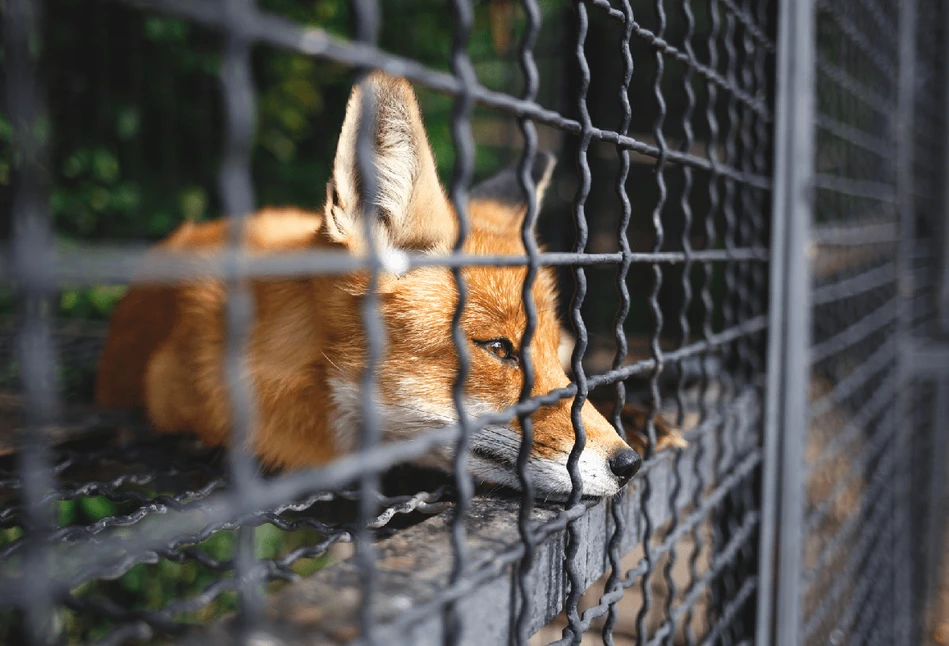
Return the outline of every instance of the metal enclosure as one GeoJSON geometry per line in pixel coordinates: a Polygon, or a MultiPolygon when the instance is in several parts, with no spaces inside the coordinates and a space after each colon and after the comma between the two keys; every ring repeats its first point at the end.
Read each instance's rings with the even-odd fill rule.
{"type": "MultiPolygon", "coordinates": [[[[949,163],[949,9],[937,0],[455,0],[422,7],[453,26],[449,53],[440,68],[380,46],[389,19],[378,0],[348,2],[354,29],[345,37],[254,0],[102,0],[101,11],[167,18],[214,35],[220,123],[217,200],[236,226],[226,248],[199,261],[184,254],[144,260],[140,243],[58,244],[55,208],[61,105],[50,101],[42,39],[66,0],[4,0],[2,6],[4,109],[10,135],[9,234],[0,238],[0,298],[8,294],[13,316],[0,322],[0,367],[13,367],[0,382],[0,638],[13,643],[176,643],[543,644],[916,644],[927,639],[942,560],[949,479],[949,163]],[[374,242],[365,258],[307,251],[269,259],[242,253],[238,226],[260,206],[254,166],[261,92],[254,75],[258,48],[351,71],[357,83],[377,68],[451,99],[449,127],[454,164],[447,192],[461,223],[461,237],[451,254],[405,253],[407,267],[447,267],[461,297],[451,333],[462,358],[450,421],[404,440],[383,441],[375,369],[385,360],[385,325],[374,288],[362,302],[369,357],[360,384],[359,450],[318,468],[264,475],[246,448],[254,432],[255,396],[241,366],[255,311],[248,281],[367,271],[372,285],[391,266],[374,242]],[[61,290],[143,281],[178,281],[211,276],[227,288],[225,369],[235,423],[230,451],[211,451],[185,438],[154,438],[141,420],[94,409],[65,386],[62,372],[96,365],[104,328],[57,316],[61,290]],[[477,417],[463,409],[469,345],[458,325],[465,301],[464,268],[470,264],[526,268],[524,338],[532,337],[539,319],[528,289],[541,270],[559,271],[565,323],[576,337],[568,386],[534,397],[529,342],[519,348],[524,391],[517,405],[477,417]],[[462,252],[483,122],[476,108],[507,120],[527,206],[521,256],[469,256],[462,252]],[[579,409],[602,394],[616,402],[609,419],[624,438],[623,404],[638,399],[650,410],[643,467],[630,486],[612,499],[583,498],[578,460],[587,439],[579,409]],[[537,500],[529,462],[533,411],[571,399],[576,444],[566,467],[575,488],[566,502],[537,500]],[[515,468],[523,493],[476,487],[465,471],[473,434],[516,420],[524,432],[515,468]],[[470,49],[471,34],[515,14],[507,88],[487,87],[470,49]],[[454,447],[454,473],[430,483],[392,486],[393,470],[436,447],[454,447]],[[561,157],[542,219],[530,170],[538,153],[553,146],[561,157]],[[682,429],[688,447],[656,452],[659,414],[682,429]],[[131,581],[160,580],[173,570],[170,598],[140,600],[131,581]],[[96,499],[109,511],[77,521],[61,510],[96,499]],[[552,235],[562,250],[540,250],[534,227],[552,235]],[[261,554],[261,536],[279,536],[275,553],[261,554]]],[[[364,203],[375,204],[374,141],[365,117],[357,146],[364,203]]]]}

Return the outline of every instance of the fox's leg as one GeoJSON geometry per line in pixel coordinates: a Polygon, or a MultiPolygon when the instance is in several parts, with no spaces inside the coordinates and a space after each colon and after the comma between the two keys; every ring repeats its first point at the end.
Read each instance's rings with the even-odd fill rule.
{"type": "MultiPolygon", "coordinates": [[[[627,403],[622,410],[621,419],[627,434],[627,440],[631,447],[643,456],[648,443],[646,428],[649,417],[649,412],[643,405],[636,403],[627,403]]],[[[658,452],[672,448],[685,448],[688,444],[677,427],[671,424],[660,415],[656,415],[655,420],[657,446],[654,451],[658,452]]],[[[608,420],[612,420],[612,416],[614,403],[610,400],[600,400],[592,403],[608,420]]]]}
{"type": "Polygon", "coordinates": [[[178,294],[177,320],[166,340],[157,348],[146,367],[144,378],[144,396],[146,412],[150,421],[159,431],[176,433],[185,432],[195,433],[207,444],[214,446],[224,443],[227,439],[231,422],[230,402],[225,383],[223,355],[223,335],[218,322],[222,317],[223,299],[223,288],[212,282],[182,289],[178,294]]]}
{"type": "Polygon", "coordinates": [[[188,345],[173,337],[155,353],[148,365],[145,377],[145,408],[150,422],[159,432],[176,433],[190,432],[197,434],[207,445],[216,446],[226,441],[230,424],[229,404],[223,384],[216,374],[212,376],[200,373],[193,360],[194,355],[188,345]]]}
{"type": "MultiPolygon", "coordinates": [[[[229,444],[232,424],[231,403],[223,383],[224,371],[217,371],[213,378],[195,379],[198,369],[179,348],[173,346],[159,350],[149,367],[146,389],[148,414],[153,425],[161,432],[192,432],[210,446],[229,444]]],[[[265,396],[258,392],[255,403],[253,432],[257,456],[265,467],[298,467],[320,465],[332,459],[338,453],[333,437],[327,432],[327,395],[314,384],[305,384],[280,388],[267,383],[260,390],[269,394],[265,396]]]]}
{"type": "MultiPolygon", "coordinates": [[[[327,390],[312,382],[298,384],[278,390],[263,384],[261,392],[277,393],[269,396],[259,395],[257,416],[259,424],[256,439],[256,452],[262,463],[271,468],[295,468],[317,466],[328,462],[346,451],[330,430],[328,419],[330,403],[327,390]]],[[[359,428],[355,424],[351,430],[352,436],[358,436],[359,428]]]]}

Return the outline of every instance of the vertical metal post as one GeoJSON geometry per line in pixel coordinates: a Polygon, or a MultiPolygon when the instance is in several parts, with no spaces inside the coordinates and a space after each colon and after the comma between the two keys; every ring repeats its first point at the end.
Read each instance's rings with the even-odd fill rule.
{"type": "MultiPolygon", "coordinates": [[[[948,490],[946,478],[946,466],[949,461],[949,373],[945,373],[935,379],[934,413],[931,430],[933,441],[931,459],[931,475],[929,521],[929,579],[925,588],[928,601],[935,599],[941,573],[948,564],[943,554],[944,534],[947,526],[945,520],[948,490]]],[[[940,247],[940,278],[937,311],[940,330],[944,333],[949,333],[949,123],[947,123],[943,135],[943,174],[944,178],[941,229],[935,233],[942,236],[942,243],[940,247]]],[[[945,61],[949,53],[949,8],[943,8],[943,40],[941,53],[945,61]]],[[[943,76],[943,93],[941,109],[945,112],[949,107],[949,64],[944,63],[943,76]]],[[[935,610],[937,604],[931,604],[935,610]]]]}
{"type": "MultiPolygon", "coordinates": [[[[469,230],[468,197],[474,166],[475,147],[472,136],[471,119],[473,104],[471,89],[478,81],[468,51],[468,46],[474,21],[474,10],[472,0],[453,0],[455,27],[452,43],[452,72],[463,84],[463,90],[456,99],[452,112],[451,129],[456,158],[449,195],[458,221],[458,236],[454,249],[455,253],[463,253],[469,230]]],[[[451,584],[457,583],[466,573],[469,561],[466,532],[464,522],[474,490],[468,466],[468,454],[471,431],[470,420],[464,406],[464,389],[469,369],[469,359],[465,345],[465,336],[460,326],[467,298],[467,288],[461,267],[454,267],[452,272],[459,298],[452,321],[452,337],[458,356],[458,371],[452,389],[452,396],[458,419],[460,433],[453,460],[457,501],[451,529],[451,539],[454,552],[454,562],[451,574],[451,584]]],[[[449,646],[460,643],[464,631],[454,602],[446,606],[445,616],[444,645],[449,646]]]]}
{"type": "Polygon", "coordinates": [[[43,498],[55,484],[49,461],[48,428],[58,416],[58,397],[56,389],[56,352],[50,326],[55,278],[50,270],[54,248],[53,224],[48,206],[48,164],[49,122],[39,83],[37,58],[44,5],[40,0],[7,0],[0,8],[2,17],[4,62],[6,66],[5,107],[13,132],[13,147],[17,164],[11,214],[12,247],[9,267],[16,280],[17,355],[23,399],[23,420],[16,438],[19,446],[18,469],[22,483],[21,500],[24,506],[24,528],[27,532],[23,563],[26,574],[21,594],[28,644],[49,644],[60,640],[54,614],[56,608],[50,585],[48,537],[55,525],[51,505],[43,498]]]}
{"type": "MultiPolygon", "coordinates": [[[[377,204],[379,180],[376,162],[377,149],[375,144],[377,97],[366,80],[369,69],[361,67],[357,69],[358,82],[362,90],[362,103],[356,142],[356,168],[361,179],[360,200],[366,210],[362,226],[367,248],[368,289],[361,305],[361,317],[366,336],[366,364],[361,377],[361,393],[360,410],[362,419],[359,450],[364,453],[377,446],[381,438],[380,414],[377,408],[377,368],[385,352],[386,332],[379,309],[378,287],[381,268],[381,251],[373,224],[380,216],[377,204]]],[[[379,473],[368,469],[359,480],[359,502],[354,540],[356,547],[355,561],[359,569],[361,588],[360,627],[362,639],[370,646],[376,643],[375,605],[377,572],[375,550],[368,525],[375,511],[379,487],[379,473]]],[[[353,5],[356,41],[373,46],[378,42],[382,19],[378,0],[357,0],[353,5]]]]}
{"type": "MultiPolygon", "coordinates": [[[[523,379],[518,401],[524,402],[531,396],[535,383],[531,346],[538,320],[536,304],[533,295],[533,287],[538,271],[539,248],[534,233],[537,217],[536,187],[531,172],[537,154],[537,136],[534,123],[523,116],[518,123],[524,138],[524,146],[518,167],[518,181],[525,198],[527,209],[521,227],[521,238],[528,260],[521,295],[525,313],[525,325],[520,352],[523,379]]],[[[513,643],[519,646],[528,644],[530,639],[529,622],[531,614],[530,575],[536,548],[530,523],[534,503],[535,489],[529,467],[530,454],[533,443],[533,421],[529,413],[517,416],[523,432],[517,458],[517,475],[522,491],[518,520],[519,535],[524,545],[524,555],[515,572],[518,580],[519,606],[515,620],[513,643]]],[[[519,62],[525,80],[523,98],[529,101],[535,101],[539,86],[539,79],[533,51],[541,24],[541,9],[536,0],[523,0],[526,27],[519,46],[519,62]]]]}
{"type": "MultiPolygon", "coordinates": [[[[588,395],[587,379],[582,362],[587,349],[588,337],[581,310],[587,291],[587,282],[584,267],[575,264],[573,271],[575,288],[571,304],[571,320],[577,337],[571,360],[573,377],[578,389],[571,406],[571,418],[576,440],[567,460],[567,470],[573,486],[566,505],[571,507],[580,503],[583,490],[579,461],[586,444],[586,433],[581,414],[588,395]]],[[[577,235],[574,252],[585,253],[588,237],[588,228],[585,207],[591,188],[592,179],[588,159],[588,151],[592,138],[592,121],[588,110],[587,97],[591,76],[585,50],[589,24],[586,5],[577,3],[577,37],[575,54],[581,77],[577,99],[579,120],[581,125],[577,161],[579,184],[574,201],[574,219],[577,235]]],[[[569,626],[563,629],[563,636],[573,644],[580,644],[582,637],[581,618],[578,606],[583,591],[579,565],[579,559],[582,537],[576,522],[570,522],[567,526],[564,560],[564,572],[569,585],[565,609],[569,626]]]]}
{"type": "MultiPolygon", "coordinates": [[[[248,23],[254,19],[255,0],[228,0],[223,9],[228,28],[220,77],[220,85],[226,111],[225,147],[219,177],[221,199],[228,217],[228,264],[225,285],[226,290],[224,367],[233,422],[229,466],[234,495],[243,500],[252,499],[259,486],[256,463],[252,453],[255,429],[255,402],[249,378],[245,347],[254,315],[253,295],[248,286],[237,277],[242,258],[242,241],[245,222],[253,210],[255,202],[250,164],[256,118],[256,99],[250,61],[252,43],[246,33],[248,23]]],[[[238,529],[235,566],[240,602],[239,625],[241,644],[254,631],[260,620],[263,601],[259,584],[255,579],[254,528],[243,526],[238,529]]]]}
{"type": "Polygon", "coordinates": [[[757,643],[797,646],[800,620],[800,574],[802,551],[804,442],[807,430],[807,390],[811,319],[808,247],[812,216],[814,157],[815,63],[816,54],[815,9],[813,0],[783,0],[779,5],[777,71],[773,211],[767,387],[764,450],[763,501],[759,572],[757,643]]]}
{"type": "MultiPolygon", "coordinates": [[[[627,283],[631,260],[631,250],[628,232],[632,214],[632,209],[626,187],[630,168],[629,150],[618,146],[619,170],[616,178],[615,189],[621,208],[617,235],[622,257],[616,276],[616,286],[620,301],[614,321],[614,333],[616,352],[612,365],[613,369],[619,369],[625,361],[628,351],[628,345],[625,330],[625,321],[630,309],[630,296],[627,283]]],[[[634,19],[633,8],[629,0],[623,0],[621,8],[623,15],[623,34],[619,50],[623,61],[623,78],[619,96],[622,118],[618,133],[627,136],[632,118],[629,90],[634,68],[634,61],[630,48],[634,19]]],[[[626,529],[625,505],[627,499],[623,496],[615,496],[611,503],[611,514],[614,524],[612,534],[607,544],[611,571],[605,587],[607,593],[620,589],[620,581],[623,573],[621,545],[626,529]]],[[[621,415],[626,401],[626,386],[620,379],[615,385],[616,400],[611,420],[617,433],[625,440],[626,434],[621,415]]],[[[618,603],[611,603],[602,630],[603,646],[614,646],[614,630],[618,617],[618,603]]],[[[686,18],[689,23],[688,32],[691,36],[691,15],[686,8],[686,18]]],[[[689,120],[685,119],[687,138],[691,134],[689,120]]],[[[685,79],[690,79],[690,72],[686,71],[685,79]]],[[[687,36],[687,52],[691,51],[687,36]]],[[[685,87],[692,89],[688,82],[685,87]]]]}
{"type": "MultiPolygon", "coordinates": [[[[941,235],[942,241],[939,258],[940,266],[939,287],[937,308],[939,324],[939,329],[944,333],[949,333],[949,123],[943,132],[943,197],[941,225],[935,235],[941,235]]],[[[945,61],[949,57],[949,26],[949,7],[943,10],[943,48],[941,53],[945,61]]],[[[949,64],[944,63],[943,76],[942,80],[943,84],[942,111],[949,109],[949,64]]]]}
{"type": "MultiPolygon", "coordinates": [[[[900,4],[899,21],[899,62],[898,99],[896,119],[896,140],[898,147],[896,153],[896,183],[899,226],[899,244],[897,253],[898,317],[897,327],[898,347],[909,348],[914,290],[913,264],[911,256],[915,242],[915,229],[913,149],[914,138],[913,119],[915,110],[916,0],[905,0],[900,4]]],[[[894,559],[894,634],[898,644],[910,643],[912,600],[912,538],[906,528],[912,527],[911,505],[903,503],[897,511],[900,516],[894,520],[904,531],[895,532],[894,559]]],[[[896,462],[894,487],[897,501],[909,501],[911,494],[911,435],[914,431],[912,424],[898,423],[893,430],[896,462]]],[[[911,396],[912,374],[906,360],[907,353],[901,351],[897,358],[898,391],[897,398],[897,420],[911,420],[911,396]]]]}

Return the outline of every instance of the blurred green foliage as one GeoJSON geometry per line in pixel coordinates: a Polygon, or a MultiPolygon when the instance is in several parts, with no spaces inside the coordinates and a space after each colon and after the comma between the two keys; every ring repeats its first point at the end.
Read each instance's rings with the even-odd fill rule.
{"type": "MultiPolygon", "coordinates": [[[[50,204],[57,236],[66,241],[156,241],[185,220],[201,221],[221,215],[217,181],[224,117],[218,84],[222,41],[220,35],[196,25],[103,0],[49,0],[46,11],[44,72],[53,129],[50,204]]],[[[259,45],[253,52],[253,73],[257,91],[256,128],[252,162],[257,202],[262,205],[290,204],[314,210],[322,204],[338,131],[354,76],[341,65],[259,45]]],[[[449,5],[428,0],[385,0],[380,3],[385,20],[379,44],[387,50],[445,71],[450,69],[453,22],[449,5]]],[[[515,89],[514,48],[525,23],[520,9],[503,13],[506,24],[491,26],[499,15],[487,2],[478,2],[469,52],[479,66],[479,80],[491,89],[515,89]]],[[[350,37],[350,4],[336,0],[262,0],[259,7],[304,25],[318,27],[340,38],[350,37]]],[[[453,99],[422,90],[420,96],[440,174],[448,182],[455,159],[449,120],[453,99]]],[[[60,316],[104,320],[122,293],[116,289],[72,291],[59,299],[60,316]]],[[[14,161],[8,145],[11,127],[0,113],[0,193],[9,190],[14,161]]],[[[495,169],[506,155],[490,146],[477,147],[476,171],[480,176],[495,169]]],[[[561,9],[564,0],[545,0],[542,5],[547,18],[561,9]]],[[[0,296],[0,315],[10,309],[0,296]]]]}

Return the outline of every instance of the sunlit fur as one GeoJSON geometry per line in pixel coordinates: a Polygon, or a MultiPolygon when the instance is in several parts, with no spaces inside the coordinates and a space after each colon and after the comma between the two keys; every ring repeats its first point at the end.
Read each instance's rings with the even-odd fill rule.
{"type": "MultiPolygon", "coordinates": [[[[365,271],[351,274],[253,281],[255,319],[247,344],[247,373],[257,395],[253,448],[266,465],[289,468],[322,464],[357,447],[366,342],[361,307],[370,282],[365,271]]],[[[97,402],[109,408],[144,407],[151,422],[161,432],[193,432],[212,445],[226,442],[232,422],[224,372],[224,287],[217,281],[206,280],[168,287],[134,286],[114,312],[97,383],[97,402]]],[[[394,440],[457,422],[451,391],[459,367],[450,329],[458,294],[449,268],[424,266],[401,274],[383,273],[378,283],[379,309],[386,333],[385,351],[377,369],[378,403],[385,440],[394,440]]],[[[376,73],[368,81],[375,98],[378,193],[375,207],[384,210],[376,235],[384,253],[449,253],[457,236],[457,218],[439,183],[414,94],[409,83],[376,73]]],[[[506,337],[518,348],[527,322],[521,295],[526,269],[470,266],[461,271],[469,292],[461,323],[471,367],[465,389],[466,409],[472,417],[500,411],[518,402],[524,376],[516,363],[503,361],[474,342],[506,337]]],[[[366,248],[355,145],[361,96],[357,89],[351,98],[340,138],[326,206],[320,214],[291,209],[265,209],[251,217],[244,233],[246,247],[259,253],[322,249],[362,255],[366,248]]],[[[570,398],[533,413],[534,439],[529,466],[540,495],[561,497],[572,489],[565,464],[574,443],[570,398]]],[[[472,228],[464,249],[467,254],[524,256],[519,230],[527,207],[508,195],[475,190],[468,209],[472,228]]],[[[532,291],[538,317],[531,352],[535,373],[534,396],[569,384],[561,362],[561,327],[556,314],[557,292],[553,273],[541,268],[532,291]]],[[[581,411],[588,442],[579,462],[586,495],[613,496],[623,484],[609,470],[607,459],[627,447],[600,413],[588,404],[581,411]]],[[[471,440],[470,469],[479,480],[518,487],[515,463],[522,433],[517,419],[479,431],[471,440]]],[[[221,245],[226,237],[224,221],[183,225],[159,246],[164,248],[207,250],[221,245]]],[[[551,174],[552,159],[543,156],[535,167],[538,207],[551,174]]],[[[450,448],[427,455],[424,462],[449,469],[450,448]]],[[[485,190],[499,186],[497,177],[485,190]]]]}

